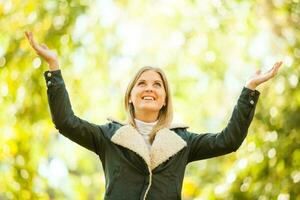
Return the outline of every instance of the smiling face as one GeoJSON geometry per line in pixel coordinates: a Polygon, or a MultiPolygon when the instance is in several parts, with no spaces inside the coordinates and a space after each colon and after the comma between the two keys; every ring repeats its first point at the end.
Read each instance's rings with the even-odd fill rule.
{"type": "Polygon", "coordinates": [[[165,105],[166,96],[166,92],[165,90],[163,81],[161,77],[158,73],[153,70],[147,70],[146,72],[145,70],[137,80],[132,89],[130,94],[129,101],[129,102],[133,103],[135,116],[139,116],[147,114],[148,115],[153,115],[158,117],[159,112],[161,108],[165,105]]]}

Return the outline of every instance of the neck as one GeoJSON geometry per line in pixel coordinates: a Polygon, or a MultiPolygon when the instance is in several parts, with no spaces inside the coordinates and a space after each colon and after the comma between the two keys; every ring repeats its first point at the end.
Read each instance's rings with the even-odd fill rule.
{"type": "Polygon", "coordinates": [[[135,118],[141,121],[149,123],[151,122],[155,122],[158,118],[158,113],[156,113],[150,112],[152,113],[146,112],[137,112],[139,113],[135,113],[135,118]]]}

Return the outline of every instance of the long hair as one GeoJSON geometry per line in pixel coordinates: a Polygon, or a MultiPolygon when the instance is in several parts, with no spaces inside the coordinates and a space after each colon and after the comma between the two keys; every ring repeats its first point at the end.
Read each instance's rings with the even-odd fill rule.
{"type": "Polygon", "coordinates": [[[127,120],[132,126],[136,127],[136,125],[134,120],[135,116],[133,103],[129,103],[129,101],[130,95],[133,88],[139,78],[142,74],[144,72],[150,70],[152,70],[158,73],[162,79],[166,95],[165,103],[167,103],[160,109],[159,113],[158,120],[157,124],[153,127],[153,129],[150,134],[150,143],[152,144],[153,141],[155,137],[157,131],[163,128],[168,128],[170,125],[172,121],[173,117],[173,108],[171,94],[168,82],[165,74],[160,68],[148,66],[144,66],[146,67],[143,67],[135,74],[133,78],[130,82],[127,88],[125,95],[124,104],[125,102],[125,108],[127,115],[127,120]]]}

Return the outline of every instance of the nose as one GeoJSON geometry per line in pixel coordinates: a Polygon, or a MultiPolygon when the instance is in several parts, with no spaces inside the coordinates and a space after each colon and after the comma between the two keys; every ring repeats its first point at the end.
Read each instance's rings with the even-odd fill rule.
{"type": "Polygon", "coordinates": [[[153,90],[153,87],[150,85],[148,85],[145,89],[145,91],[150,92],[154,91],[153,90]]]}

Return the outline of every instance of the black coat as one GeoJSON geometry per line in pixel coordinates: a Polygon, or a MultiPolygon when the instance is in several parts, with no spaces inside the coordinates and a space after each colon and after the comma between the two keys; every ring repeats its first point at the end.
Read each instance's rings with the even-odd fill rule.
{"type": "Polygon", "coordinates": [[[223,155],[237,150],[245,138],[249,127],[254,115],[257,102],[260,94],[257,90],[253,91],[245,87],[243,88],[228,124],[225,129],[218,133],[212,133],[198,134],[189,132],[185,126],[174,126],[162,129],[158,131],[151,148],[150,153],[143,138],[133,126],[114,121],[109,122],[103,125],[98,125],[85,121],[74,115],[60,70],[51,72],[47,71],[44,74],[48,88],[47,91],[49,104],[53,121],[59,132],[68,138],[82,146],[96,153],[99,157],[101,161],[105,175],[106,185],[105,200],[170,200],[181,199],[181,191],[186,165],[190,162],[223,155]]]}

